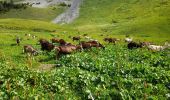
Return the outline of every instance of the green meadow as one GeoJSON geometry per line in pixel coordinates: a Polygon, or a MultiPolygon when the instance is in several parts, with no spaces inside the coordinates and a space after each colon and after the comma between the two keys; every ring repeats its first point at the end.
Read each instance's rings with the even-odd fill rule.
{"type": "MultiPolygon", "coordinates": [[[[0,70],[0,100],[9,100],[32,99],[40,100],[44,99],[67,100],[84,100],[88,99],[95,100],[133,100],[137,99],[142,100],[166,100],[170,99],[170,48],[163,51],[153,52],[145,48],[141,48],[130,50],[127,47],[127,43],[124,42],[125,37],[128,36],[132,37],[136,42],[143,41],[153,42],[157,45],[164,45],[165,41],[170,41],[170,0],[83,0],[83,1],[80,7],[80,16],[70,24],[55,24],[50,22],[57,16],[66,10],[68,8],[57,5],[45,8],[35,8],[30,6],[25,9],[12,9],[4,13],[0,13],[0,70]],[[56,55],[54,49],[50,52],[41,51],[40,46],[38,42],[41,37],[50,41],[53,38],[60,38],[74,44],[80,44],[76,41],[72,41],[70,37],[81,36],[83,42],[88,40],[83,37],[83,34],[87,34],[90,38],[95,39],[105,46],[105,49],[95,48],[88,50],[78,51],[68,55],[64,55],[56,61],[56,55]],[[23,45],[31,45],[38,50],[39,55],[35,56],[32,59],[23,53],[23,45]],[[122,40],[115,45],[109,44],[102,40],[106,37],[120,38],[122,40]],[[45,70],[41,70],[42,66],[50,66],[55,64],[55,68],[45,70]],[[16,46],[16,37],[21,37],[21,46],[16,46]],[[25,36],[25,34],[29,34],[37,36],[35,39],[25,36]]],[[[22,0],[14,0],[14,2],[20,1],[22,0]]]]}

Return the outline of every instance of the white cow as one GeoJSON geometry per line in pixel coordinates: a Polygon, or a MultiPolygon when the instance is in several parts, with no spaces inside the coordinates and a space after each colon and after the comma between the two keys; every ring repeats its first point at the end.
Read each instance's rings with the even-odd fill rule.
{"type": "Polygon", "coordinates": [[[133,41],[133,38],[125,38],[125,42],[128,42],[129,43],[133,41]]]}
{"type": "Polygon", "coordinates": [[[169,47],[170,47],[170,44],[166,43],[165,44],[164,46],[156,45],[149,45],[146,47],[150,50],[155,51],[161,51],[169,47]]]}

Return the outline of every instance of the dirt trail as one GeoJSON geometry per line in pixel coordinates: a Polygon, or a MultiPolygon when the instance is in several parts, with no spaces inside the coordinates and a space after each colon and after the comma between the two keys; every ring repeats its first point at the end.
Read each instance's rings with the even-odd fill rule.
{"type": "Polygon", "coordinates": [[[54,23],[63,23],[61,24],[66,23],[70,23],[76,19],[79,15],[79,9],[81,1],[82,0],[73,0],[72,4],[71,2],[71,7],[63,13],[57,17],[57,18],[52,21],[54,23]]]}

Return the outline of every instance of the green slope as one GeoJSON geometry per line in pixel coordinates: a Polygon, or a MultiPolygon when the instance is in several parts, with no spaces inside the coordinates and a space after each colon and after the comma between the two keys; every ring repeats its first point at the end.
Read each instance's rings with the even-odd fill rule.
{"type": "MultiPolygon", "coordinates": [[[[77,19],[72,23],[68,25],[64,25],[65,31],[71,32],[70,31],[70,29],[75,29],[75,34],[78,30],[81,34],[88,33],[94,38],[98,38],[96,39],[102,40],[103,37],[99,37],[99,34],[105,34],[116,37],[123,38],[126,36],[124,35],[129,35],[134,37],[138,39],[146,39],[150,40],[150,39],[158,41],[168,40],[170,36],[170,1],[168,0],[84,0],[81,6],[80,11],[80,15],[78,19],[77,19]]],[[[19,10],[12,10],[9,12],[0,15],[1,21],[4,19],[9,18],[16,18],[25,19],[24,23],[20,23],[20,26],[25,26],[27,20],[39,20],[49,22],[64,10],[66,8],[62,8],[58,7],[55,9],[52,7],[42,9],[38,8],[30,8],[30,7],[24,10],[23,9],[19,10]]],[[[51,26],[45,25],[45,26],[40,28],[43,30],[47,30],[47,31],[51,30],[51,26]],[[45,27],[47,26],[48,28],[45,27]]],[[[6,27],[9,29],[11,29],[7,27],[12,27],[12,26],[2,23],[0,23],[0,27],[2,28],[6,27]]],[[[30,31],[31,31],[38,28],[39,22],[37,23],[38,25],[37,26],[35,21],[34,25],[35,24],[34,28],[30,29],[30,31]]],[[[11,21],[7,23],[10,23],[14,20],[9,20],[11,21]]],[[[15,26],[14,24],[14,29],[16,29],[15,26]]],[[[72,32],[71,35],[73,35],[72,32]]]]}
{"type": "Polygon", "coordinates": [[[61,28],[58,26],[58,25],[43,21],[32,20],[22,19],[0,19],[0,27],[1,31],[5,29],[8,30],[18,30],[22,31],[22,30],[37,31],[46,31],[53,32],[61,28]]]}
{"type": "Polygon", "coordinates": [[[93,33],[110,33],[113,35],[125,35],[127,34],[140,37],[160,37],[165,38],[169,36],[170,36],[170,12],[170,1],[166,0],[84,0],[83,4],[81,7],[80,12],[80,16],[75,22],[70,25],[72,26],[76,26],[79,31],[93,33]]]}
{"type": "Polygon", "coordinates": [[[66,9],[64,7],[54,6],[55,7],[41,8],[37,8],[29,7],[25,9],[21,9],[17,10],[19,9],[15,10],[17,9],[10,10],[10,11],[5,13],[1,13],[0,16],[1,19],[8,18],[17,18],[26,19],[37,20],[46,21],[50,21],[52,20],[62,12],[66,9]]]}

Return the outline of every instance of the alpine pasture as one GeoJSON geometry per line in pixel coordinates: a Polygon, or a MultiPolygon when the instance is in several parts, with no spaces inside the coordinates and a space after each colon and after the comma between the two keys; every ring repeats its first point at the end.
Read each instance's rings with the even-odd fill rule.
{"type": "MultiPolygon", "coordinates": [[[[4,100],[37,99],[52,99],[59,100],[63,99],[70,100],[84,100],[88,99],[95,100],[133,100],[137,99],[146,100],[166,100],[170,99],[170,42],[170,0],[82,0],[80,8],[79,17],[71,23],[67,24],[55,24],[51,22],[54,18],[70,8],[62,4],[50,6],[46,8],[37,8],[29,6],[24,9],[13,9],[3,12],[0,10],[0,89],[0,99],[4,100]],[[57,49],[54,49],[50,52],[41,50],[41,46],[38,40],[43,39],[47,40],[51,43],[52,38],[62,39],[74,46],[80,46],[81,50],[76,50],[68,54],[62,54],[57,60],[56,57],[57,49]],[[132,38],[134,43],[148,42],[155,46],[164,46],[167,48],[160,50],[152,50],[148,49],[148,45],[138,48],[128,49],[125,38],[132,38]],[[38,55],[30,55],[23,52],[24,46],[26,45],[30,45],[37,50],[38,55]],[[103,39],[106,38],[115,38],[119,40],[115,43],[109,43],[103,39]],[[81,40],[73,41],[73,37],[80,37],[81,40]],[[18,47],[15,39],[20,38],[20,43],[18,47]],[[83,49],[83,43],[91,49],[83,49]],[[106,48],[100,48],[100,44],[106,48]],[[89,41],[93,41],[93,43],[86,43],[89,41]]],[[[63,47],[58,43],[52,43],[56,47],[63,47]]],[[[16,2],[23,0],[14,0],[14,4],[16,2]]],[[[1,2],[5,0],[0,0],[1,2]]]]}

